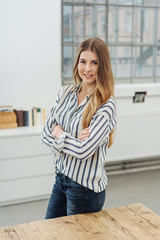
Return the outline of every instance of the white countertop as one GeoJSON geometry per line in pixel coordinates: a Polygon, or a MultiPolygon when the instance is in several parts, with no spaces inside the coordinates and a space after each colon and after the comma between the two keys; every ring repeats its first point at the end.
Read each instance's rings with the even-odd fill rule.
{"type": "Polygon", "coordinates": [[[36,126],[30,127],[26,126],[28,127],[21,127],[6,129],[0,129],[0,138],[16,137],[20,136],[35,135],[40,135],[43,128],[43,126],[36,126]]]}

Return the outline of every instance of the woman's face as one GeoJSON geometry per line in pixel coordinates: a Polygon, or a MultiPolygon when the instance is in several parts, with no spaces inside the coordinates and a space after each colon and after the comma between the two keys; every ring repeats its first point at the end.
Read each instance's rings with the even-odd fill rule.
{"type": "Polygon", "coordinates": [[[96,78],[98,70],[98,66],[99,64],[98,59],[95,53],[91,51],[82,51],[80,55],[79,61],[78,64],[78,73],[81,78],[82,79],[84,83],[91,84],[95,84],[96,82],[96,78]]]}

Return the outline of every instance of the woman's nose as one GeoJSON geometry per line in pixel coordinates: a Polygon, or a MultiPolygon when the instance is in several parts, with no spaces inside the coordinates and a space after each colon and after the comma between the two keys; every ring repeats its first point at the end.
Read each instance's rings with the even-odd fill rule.
{"type": "Polygon", "coordinates": [[[87,63],[85,67],[86,72],[87,71],[90,71],[91,67],[89,63],[87,63]]]}

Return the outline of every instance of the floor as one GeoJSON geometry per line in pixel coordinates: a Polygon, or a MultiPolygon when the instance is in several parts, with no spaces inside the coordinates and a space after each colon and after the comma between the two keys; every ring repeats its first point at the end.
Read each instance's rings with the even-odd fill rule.
{"type": "MultiPolygon", "coordinates": [[[[103,208],[105,209],[135,203],[142,203],[160,215],[160,169],[158,170],[153,170],[134,173],[130,173],[117,175],[112,175],[108,176],[108,185],[106,193],[106,200],[103,208]]],[[[0,226],[6,226],[18,224],[31,221],[40,220],[44,219],[46,209],[48,200],[43,200],[39,201],[36,201],[22,204],[18,204],[9,206],[0,207],[0,226]]]]}

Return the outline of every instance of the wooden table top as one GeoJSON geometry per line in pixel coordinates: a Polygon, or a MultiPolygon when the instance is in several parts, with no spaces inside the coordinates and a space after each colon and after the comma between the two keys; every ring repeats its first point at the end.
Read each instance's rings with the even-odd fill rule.
{"type": "Polygon", "coordinates": [[[81,214],[53,219],[31,222],[17,225],[13,226],[3,227],[0,228],[0,239],[3,240],[70,240],[89,240],[93,239],[100,240],[160,240],[160,216],[155,213],[149,209],[145,206],[139,203],[105,210],[103,210],[97,213],[81,214]]]}

